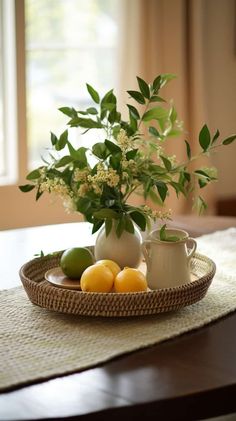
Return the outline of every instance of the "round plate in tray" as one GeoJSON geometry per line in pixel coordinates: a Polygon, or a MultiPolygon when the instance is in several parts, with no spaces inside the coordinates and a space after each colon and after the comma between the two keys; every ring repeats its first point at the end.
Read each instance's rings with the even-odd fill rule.
{"type": "Polygon", "coordinates": [[[20,277],[25,290],[31,302],[42,307],[55,311],[64,313],[88,316],[119,317],[136,316],[156,314],[180,309],[181,308],[192,304],[200,300],[205,296],[214,276],[216,269],[215,263],[206,256],[196,253],[191,260],[191,282],[178,287],[155,290],[151,290],[146,292],[120,293],[102,293],[84,292],[67,288],[60,288],[48,282],[45,278],[45,273],[49,270],[59,266],[61,253],[58,254],[34,259],[23,265],[20,271],[20,277]]]}

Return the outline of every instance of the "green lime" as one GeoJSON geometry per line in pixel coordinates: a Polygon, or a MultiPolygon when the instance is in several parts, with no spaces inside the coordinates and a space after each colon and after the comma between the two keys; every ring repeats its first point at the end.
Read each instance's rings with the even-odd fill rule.
{"type": "Polygon", "coordinates": [[[94,263],[94,258],[92,253],[89,249],[76,247],[77,248],[70,248],[64,251],[61,257],[60,264],[62,270],[65,275],[71,279],[80,279],[81,276],[85,269],[90,266],[94,263]]]}

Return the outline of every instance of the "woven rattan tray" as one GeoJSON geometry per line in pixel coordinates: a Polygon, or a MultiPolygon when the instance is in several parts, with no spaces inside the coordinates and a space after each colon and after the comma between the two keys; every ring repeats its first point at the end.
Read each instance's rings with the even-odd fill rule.
{"type": "Polygon", "coordinates": [[[25,290],[31,302],[35,304],[53,311],[86,316],[120,317],[148,315],[166,312],[176,310],[194,303],[202,299],[207,292],[215,273],[216,267],[214,261],[203,255],[195,254],[191,261],[191,276],[194,280],[187,284],[178,287],[141,292],[131,293],[96,293],[79,291],[59,288],[49,283],[45,278],[45,273],[50,269],[59,265],[60,257],[60,253],[53,256],[42,257],[34,259],[23,265],[20,271],[20,277],[25,290]]]}

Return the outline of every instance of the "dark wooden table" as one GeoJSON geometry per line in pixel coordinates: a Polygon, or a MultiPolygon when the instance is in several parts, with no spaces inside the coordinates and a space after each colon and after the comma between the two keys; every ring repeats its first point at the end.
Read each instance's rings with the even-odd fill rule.
{"type": "MultiPolygon", "coordinates": [[[[93,369],[22,388],[8,393],[0,394],[0,420],[59,419],[67,419],[113,421],[120,420],[124,417],[129,420],[159,420],[163,421],[180,420],[196,420],[236,412],[236,313],[234,313],[192,333],[188,333],[169,341],[118,358],[93,369]]],[[[41,250],[48,252],[78,245],[88,245],[94,242],[91,236],[91,229],[89,225],[81,223],[3,231],[0,232],[0,255],[5,257],[0,266],[0,288],[8,288],[20,284],[18,273],[19,267],[41,250]]],[[[236,218],[197,217],[179,217],[172,223],[177,227],[185,228],[192,236],[232,226],[236,227],[236,218]]]]}

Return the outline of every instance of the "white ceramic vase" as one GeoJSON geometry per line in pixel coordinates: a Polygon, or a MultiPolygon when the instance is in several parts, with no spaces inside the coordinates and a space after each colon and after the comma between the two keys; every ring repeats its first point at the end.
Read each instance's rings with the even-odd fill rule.
{"type": "Polygon", "coordinates": [[[122,269],[126,266],[131,267],[138,267],[141,262],[142,258],[142,251],[141,249],[142,237],[139,230],[135,226],[135,230],[134,234],[129,233],[124,230],[119,239],[116,234],[115,227],[112,228],[108,236],[106,236],[105,227],[102,227],[98,234],[96,241],[95,246],[94,252],[96,260],[106,259],[110,259],[115,261],[122,269]]]}

